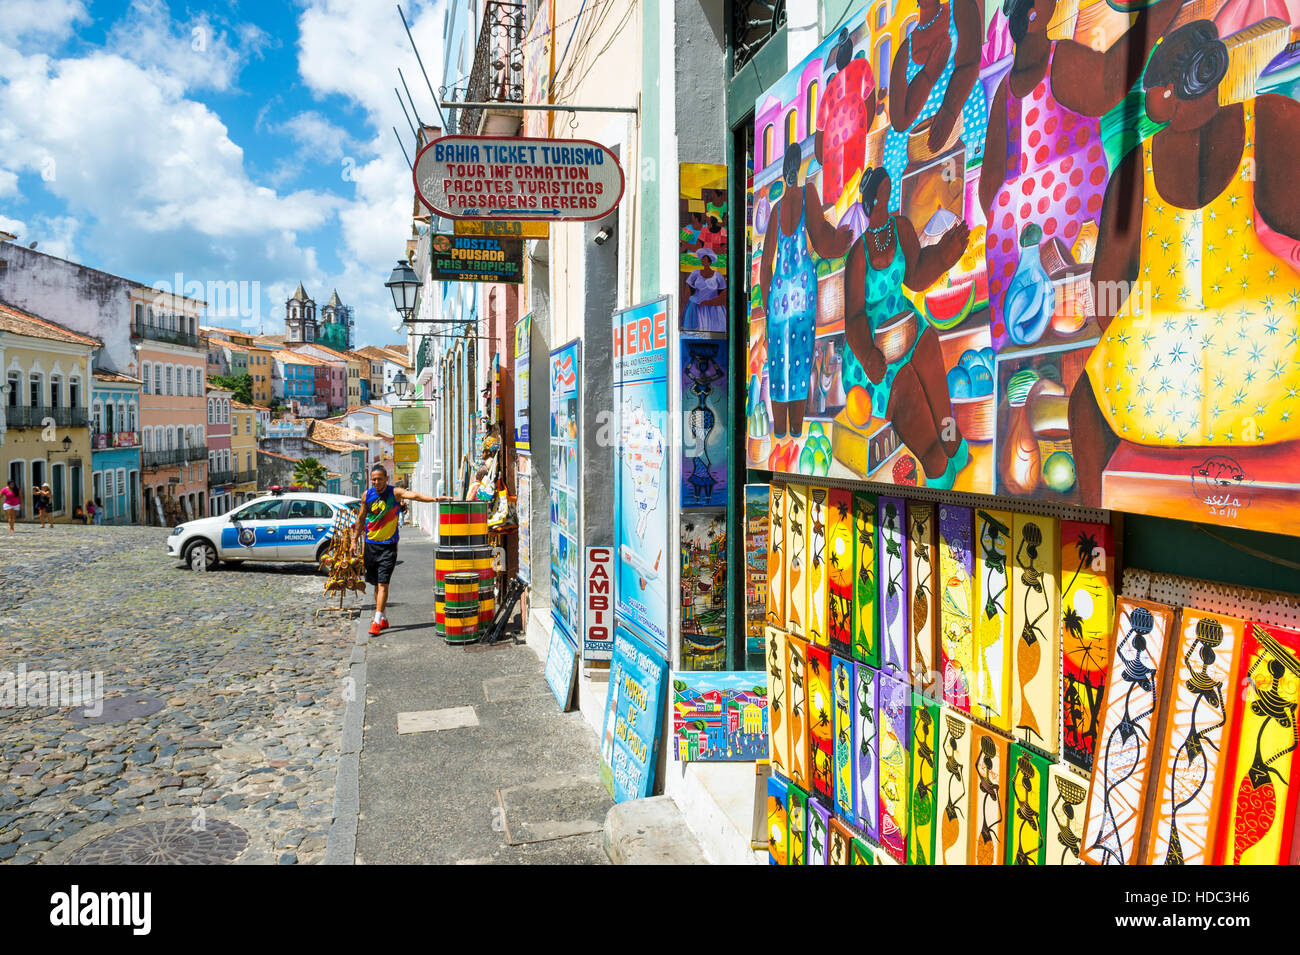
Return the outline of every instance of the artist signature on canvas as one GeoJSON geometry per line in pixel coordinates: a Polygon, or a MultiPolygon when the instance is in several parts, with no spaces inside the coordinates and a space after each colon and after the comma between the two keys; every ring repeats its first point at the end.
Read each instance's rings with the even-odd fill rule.
{"type": "Polygon", "coordinates": [[[1232,517],[1250,505],[1252,480],[1237,461],[1227,456],[1215,454],[1190,470],[1193,494],[1216,516],[1232,517]]]}

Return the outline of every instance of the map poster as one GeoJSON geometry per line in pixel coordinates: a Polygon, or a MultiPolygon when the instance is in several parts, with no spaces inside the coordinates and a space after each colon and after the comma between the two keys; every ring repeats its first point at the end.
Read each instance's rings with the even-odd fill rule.
{"type": "Polygon", "coordinates": [[[728,443],[726,434],[728,382],[728,343],[724,340],[681,336],[682,375],[681,380],[683,434],[681,504],[682,508],[726,505],[727,500],[728,443]]]}
{"type": "Polygon", "coordinates": [[[622,627],[617,625],[601,737],[599,776],[617,802],[649,796],[652,792],[664,707],[663,695],[667,678],[665,662],[622,627]]]}
{"type": "Polygon", "coordinates": [[[531,584],[531,455],[521,454],[517,456],[517,497],[516,506],[518,517],[518,570],[517,575],[524,584],[531,584]]]}
{"type": "Polygon", "coordinates": [[[530,313],[525,315],[516,323],[514,351],[515,356],[514,421],[514,438],[516,451],[530,451],[529,417],[530,413],[530,353],[532,318],[530,313]]]}
{"type": "Polygon", "coordinates": [[[669,357],[668,336],[670,302],[666,297],[613,314],[613,384],[616,415],[617,462],[614,476],[616,563],[615,616],[667,660],[668,655],[669,583],[671,563],[669,521],[673,491],[668,473],[671,432],[668,392],[669,357]]]}
{"type": "Polygon", "coordinates": [[[579,431],[580,425],[580,341],[575,340],[550,353],[548,372],[550,395],[550,501],[552,614],[557,624],[563,628],[570,641],[577,646],[581,633],[581,579],[582,551],[579,521],[580,493],[579,431]]]}

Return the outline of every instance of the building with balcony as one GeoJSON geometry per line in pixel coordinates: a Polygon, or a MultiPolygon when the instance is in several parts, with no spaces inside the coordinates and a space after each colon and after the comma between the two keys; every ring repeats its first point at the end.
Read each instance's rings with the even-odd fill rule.
{"type": "Polygon", "coordinates": [[[93,373],[91,404],[91,486],[89,495],[104,512],[103,523],[108,524],[134,524],[140,521],[140,489],[141,455],[140,425],[141,379],[95,369],[93,373]]]}
{"type": "Polygon", "coordinates": [[[233,469],[231,493],[233,506],[237,506],[257,495],[258,408],[231,400],[230,447],[231,464],[233,469]]]}
{"type": "Polygon", "coordinates": [[[32,488],[47,483],[52,487],[52,516],[58,521],[68,521],[77,502],[85,503],[86,467],[91,460],[91,443],[88,416],[90,390],[87,385],[93,355],[103,342],[76,332],[25,309],[0,301],[0,368],[4,368],[3,399],[0,403],[0,467],[5,479],[17,482],[23,502],[22,517],[32,516],[32,488]]]}
{"type": "Polygon", "coordinates": [[[164,527],[207,514],[206,389],[207,351],[198,333],[201,314],[206,305],[203,301],[139,286],[131,295],[132,332],[141,367],[142,497],[143,523],[164,527]]]}
{"type": "Polygon", "coordinates": [[[209,382],[206,389],[207,417],[208,509],[208,514],[223,514],[233,506],[233,490],[235,482],[235,467],[231,455],[232,391],[216,386],[209,382]]]}
{"type": "Polygon", "coordinates": [[[340,411],[359,398],[359,380],[363,360],[319,343],[299,343],[289,342],[285,347],[297,354],[310,356],[324,363],[329,368],[327,373],[318,368],[317,379],[327,389],[325,393],[327,405],[331,414],[340,411]]]}

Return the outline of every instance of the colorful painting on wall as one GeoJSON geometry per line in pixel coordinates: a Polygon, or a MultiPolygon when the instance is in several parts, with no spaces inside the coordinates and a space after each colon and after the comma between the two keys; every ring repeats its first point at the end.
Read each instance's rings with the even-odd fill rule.
{"type": "Polygon", "coordinates": [[[906,858],[909,826],[911,743],[910,689],[906,682],[882,673],[879,678],[879,816],[879,841],[893,857],[902,863],[906,858]]]}
{"type": "Polygon", "coordinates": [[[788,635],[786,641],[786,669],[790,747],[788,763],[792,782],[805,791],[810,790],[811,767],[808,724],[807,641],[793,635],[788,635]]]}
{"type": "Polygon", "coordinates": [[[665,480],[672,432],[668,390],[668,299],[664,298],[613,314],[613,397],[617,426],[616,466],[614,471],[615,537],[617,556],[615,607],[616,617],[643,636],[666,660],[669,650],[669,546],[670,482],[665,480]]]}
{"type": "Polygon", "coordinates": [[[879,761],[880,727],[879,698],[879,674],[875,669],[856,661],[853,666],[854,693],[853,698],[853,777],[855,789],[856,821],[871,839],[879,840],[879,810],[880,806],[879,761]]]}
{"type": "Polygon", "coordinates": [[[854,534],[851,491],[840,488],[831,488],[828,495],[827,564],[828,586],[827,635],[831,651],[847,659],[852,653],[852,613],[854,578],[854,534]]]}
{"type": "Polygon", "coordinates": [[[854,837],[852,831],[846,827],[839,818],[831,818],[830,823],[829,847],[827,865],[850,865],[851,845],[854,837]]]}
{"type": "Polygon", "coordinates": [[[765,672],[733,671],[703,674],[681,671],[672,673],[674,760],[679,761],[751,761],[769,758],[768,720],[767,677],[765,672]]]}
{"type": "Polygon", "coordinates": [[[1058,586],[1060,552],[1058,519],[1017,513],[1013,517],[1011,596],[1012,631],[1015,636],[1015,650],[1012,659],[1012,700],[1013,734],[1022,742],[1054,756],[1059,748],[1060,690],[1060,626],[1058,586]]]}
{"type": "Polygon", "coordinates": [[[811,866],[822,866],[828,863],[829,840],[831,815],[829,808],[814,796],[808,802],[807,864],[811,866]]]}
{"type": "Polygon", "coordinates": [[[727,503],[728,446],[726,431],[728,382],[727,344],[725,340],[682,336],[680,343],[682,367],[681,379],[683,427],[681,502],[683,508],[723,506],[727,503]]]}
{"type": "Polygon", "coordinates": [[[1054,764],[1049,769],[1047,780],[1047,808],[1045,842],[1045,865],[1079,865],[1080,861],[1085,807],[1089,784],[1087,779],[1075,774],[1063,764],[1054,764]]]}
{"type": "Polygon", "coordinates": [[[783,486],[775,484],[769,486],[769,515],[768,519],[769,547],[767,558],[767,624],[784,629],[786,618],[786,605],[788,582],[786,575],[785,493],[783,486]]]}
{"type": "Polygon", "coordinates": [[[552,616],[572,643],[578,644],[582,640],[581,569],[583,553],[580,528],[581,496],[580,409],[581,387],[581,340],[575,340],[551,352],[548,365],[550,404],[550,506],[551,563],[550,570],[552,616]]]}
{"type": "Polygon", "coordinates": [[[908,575],[911,590],[905,603],[910,646],[910,664],[912,685],[932,696],[939,696],[939,664],[936,650],[938,626],[938,596],[935,506],[929,502],[908,500],[906,504],[908,575]]]}
{"type": "Polygon", "coordinates": [[[853,696],[854,692],[853,663],[835,654],[832,658],[832,670],[831,679],[833,698],[833,773],[834,805],[837,813],[849,819],[855,819],[855,783],[853,773],[853,696]]]}
{"type": "Polygon", "coordinates": [[[969,863],[973,865],[1000,865],[1005,856],[1007,824],[1006,811],[1010,745],[1005,738],[976,724],[972,728],[971,750],[974,774],[971,790],[970,816],[974,829],[971,841],[969,863]]]}
{"type": "Polygon", "coordinates": [[[680,658],[682,670],[722,670],[726,668],[726,589],[727,585],[726,510],[689,510],[681,512],[680,548],[681,556],[679,581],[681,614],[680,631],[681,637],[680,658]]]}
{"type": "Polygon", "coordinates": [[[1062,692],[1063,758],[1086,772],[1091,772],[1097,742],[1098,720],[1111,654],[1115,592],[1113,540],[1110,525],[1063,521],[1061,527],[1062,692]]]}
{"type": "Polygon", "coordinates": [[[1008,826],[1006,865],[1044,865],[1046,861],[1046,844],[1044,836],[1046,827],[1048,760],[1020,744],[1011,743],[1009,760],[1011,774],[1007,810],[1008,826]]]}
{"type": "Polygon", "coordinates": [[[796,866],[806,865],[806,844],[809,794],[795,785],[790,785],[789,790],[789,864],[796,866]]]}
{"type": "Polygon", "coordinates": [[[967,865],[969,860],[971,839],[970,790],[972,778],[972,737],[970,720],[945,706],[940,712],[937,797],[938,811],[938,843],[934,862],[945,865],[967,865]]]}
{"type": "Polygon", "coordinates": [[[912,692],[912,727],[909,826],[907,833],[907,863],[914,865],[933,865],[937,820],[938,778],[936,762],[939,727],[939,706],[919,693],[912,692]]]}
{"type": "Polygon", "coordinates": [[[1243,620],[1184,607],[1179,618],[1179,637],[1170,647],[1174,670],[1170,680],[1164,733],[1153,768],[1155,791],[1146,864],[1200,865],[1212,862],[1216,825],[1221,816],[1225,777],[1225,736],[1243,688],[1234,687],[1233,680],[1245,626],[1243,620]]]}
{"type": "Polygon", "coordinates": [[[791,635],[807,637],[806,623],[809,561],[807,542],[808,527],[807,488],[796,485],[785,485],[786,505],[787,578],[788,584],[786,607],[786,629],[791,635]]]}
{"type": "Polygon", "coordinates": [[[1010,733],[1012,712],[1011,693],[1012,652],[1016,644],[1012,629],[1010,582],[1007,564],[1007,555],[1012,536],[1012,516],[1009,512],[981,509],[975,510],[975,529],[976,605],[978,609],[975,662],[976,686],[973,714],[1010,733]]]}
{"type": "Polygon", "coordinates": [[[1296,864],[1299,850],[1295,838],[1297,800],[1300,795],[1300,760],[1297,755],[1297,710],[1300,699],[1300,632],[1249,622],[1243,642],[1237,673],[1237,686],[1245,691],[1232,719],[1228,739],[1225,803],[1219,817],[1220,828],[1215,855],[1215,864],[1296,864]]]}
{"type": "Polygon", "coordinates": [[[728,316],[728,272],[727,193],[728,171],[726,164],[682,163],[680,167],[679,300],[682,304],[680,326],[683,332],[727,332],[728,316]]]}
{"type": "Polygon", "coordinates": [[[786,675],[787,657],[786,636],[782,630],[768,626],[765,641],[765,655],[768,692],[769,758],[773,772],[789,780],[790,734],[790,720],[788,710],[789,691],[786,675]]]}
{"type": "Polygon", "coordinates": [[[1300,141],[1294,72],[1300,53],[1288,46],[1297,16],[1284,6],[1159,1],[1127,6],[1084,0],[1046,16],[1034,6],[902,0],[880,14],[859,10],[756,99],[755,108],[748,399],[751,468],[1030,498],[1291,533],[1300,525],[1300,379],[1300,314],[1283,306],[1300,296],[1300,201],[1291,187],[1293,144],[1300,141]]]}
{"type": "Polygon", "coordinates": [[[971,691],[974,681],[974,560],[972,551],[973,515],[971,508],[942,503],[938,508],[939,552],[938,568],[940,616],[939,641],[944,703],[968,714],[971,710],[971,691]]]}
{"type": "Polygon", "coordinates": [[[877,498],[866,492],[854,491],[852,495],[853,507],[854,539],[853,570],[852,654],[855,660],[874,667],[879,665],[879,646],[876,525],[877,519],[877,498]]]}
{"type": "Polygon", "coordinates": [[[850,848],[851,860],[850,865],[872,865],[876,864],[875,850],[860,838],[855,836],[852,840],[850,848]]]}
{"type": "Polygon", "coordinates": [[[1123,597],[1117,599],[1114,662],[1101,713],[1100,730],[1084,830],[1083,860],[1093,864],[1132,864],[1136,862],[1146,791],[1149,784],[1159,703],[1167,692],[1164,683],[1166,649],[1172,635],[1173,609],[1160,604],[1123,597]]]}
{"type": "Polygon", "coordinates": [[[904,501],[899,498],[879,497],[878,502],[878,544],[877,565],[880,654],[881,670],[907,678],[910,672],[909,636],[911,595],[908,586],[908,563],[905,550],[906,538],[904,501]]]}
{"type": "Polygon", "coordinates": [[[806,670],[808,704],[809,752],[812,767],[811,792],[822,797],[828,804],[835,801],[834,764],[834,718],[835,702],[832,685],[831,659],[828,650],[810,642],[807,647],[806,670]]]}
{"type": "Polygon", "coordinates": [[[829,580],[826,548],[828,539],[828,489],[823,487],[809,487],[807,491],[808,521],[807,537],[808,563],[807,609],[806,614],[807,636],[811,643],[825,648],[829,647],[827,620],[829,593],[829,580]]]}
{"type": "Polygon", "coordinates": [[[789,783],[774,774],[767,779],[767,806],[769,862],[774,865],[789,865],[789,783]]]}
{"type": "Polygon", "coordinates": [[[769,486],[760,484],[745,485],[745,557],[746,657],[756,657],[763,655],[763,638],[768,605],[769,543],[769,486]]]}

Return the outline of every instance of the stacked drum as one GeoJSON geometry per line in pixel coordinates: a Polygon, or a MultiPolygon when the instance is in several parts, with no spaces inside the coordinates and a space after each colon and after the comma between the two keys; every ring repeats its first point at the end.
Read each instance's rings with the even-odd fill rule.
{"type": "Polygon", "coordinates": [[[439,505],[439,542],[435,554],[435,618],[437,632],[449,643],[472,643],[477,641],[480,627],[486,628],[493,620],[495,577],[492,567],[492,551],[488,543],[489,502],[467,501],[441,501],[439,505]]]}

